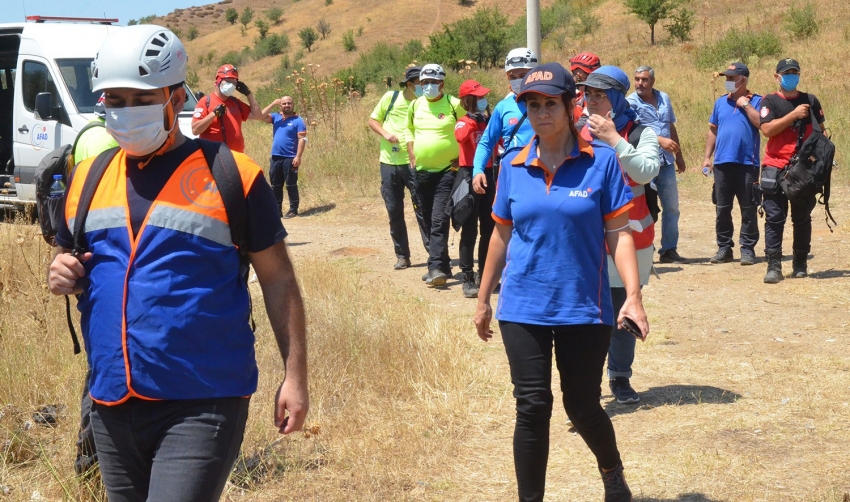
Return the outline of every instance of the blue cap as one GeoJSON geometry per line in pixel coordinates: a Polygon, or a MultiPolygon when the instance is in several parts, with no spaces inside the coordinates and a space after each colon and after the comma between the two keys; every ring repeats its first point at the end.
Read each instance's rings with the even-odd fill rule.
{"type": "Polygon", "coordinates": [[[568,70],[556,62],[539,65],[535,67],[527,74],[523,80],[520,92],[516,98],[517,102],[524,101],[526,95],[530,93],[536,93],[552,97],[559,96],[566,93],[573,97],[576,91],[576,85],[573,77],[568,70]]]}

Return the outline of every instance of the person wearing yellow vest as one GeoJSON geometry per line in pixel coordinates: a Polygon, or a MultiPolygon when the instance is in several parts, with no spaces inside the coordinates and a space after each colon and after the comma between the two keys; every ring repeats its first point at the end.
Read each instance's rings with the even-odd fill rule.
{"type": "Polygon", "coordinates": [[[118,146],[118,144],[105,128],[105,112],[104,102],[105,96],[101,95],[94,108],[95,119],[89,122],[104,125],[104,127],[92,127],[82,133],[76,141],[76,146],[74,150],[74,165],[86,159],[97,155],[104,151],[118,146]]]}
{"type": "MultiPolygon", "coordinates": [[[[93,90],[105,92],[106,126],[120,147],[103,173],[89,205],[82,236],[71,233],[94,158],[77,165],[68,183],[63,220],[56,237],[58,248],[48,272],[48,289],[55,295],[76,294],[91,377],[89,383],[92,422],[102,477],[110,501],[163,500],[178,501],[219,500],[242,444],[251,394],[257,390],[258,375],[250,317],[250,294],[240,267],[240,250],[233,244],[228,213],[198,141],[185,138],[176,122],[186,98],[183,85],[188,57],[181,42],[170,30],[153,25],[139,25],[111,31],[94,60],[92,74],[93,90]]],[[[247,214],[247,256],[259,279],[269,319],[287,372],[276,395],[274,426],[284,435],[302,428],[308,408],[305,325],[302,299],[284,241],[286,233],[275,210],[276,202],[261,168],[248,157],[235,151],[232,155],[242,183],[247,214]]]]}
{"type": "MultiPolygon", "coordinates": [[[[644,185],[657,176],[661,165],[657,136],[652,128],[637,126],[637,113],[630,108],[625,96],[630,86],[630,79],[626,73],[614,66],[602,66],[591,73],[578,85],[584,87],[584,98],[589,114],[586,126],[581,133],[588,139],[595,139],[615,148],[633,195],[633,205],[629,212],[629,223],[637,254],[640,285],[646,285],[649,280],[653,259],[654,223],[646,201],[644,185]]],[[[619,404],[631,404],[639,402],[640,397],[630,384],[635,351],[636,339],[630,332],[614,326],[608,353],[608,368],[609,388],[619,404]]],[[[615,311],[621,308],[627,297],[625,288],[613,260],[609,254],[608,259],[608,272],[612,298],[615,311]]]]}
{"type": "Polygon", "coordinates": [[[443,286],[452,274],[448,250],[448,238],[450,227],[450,219],[445,210],[451,197],[459,154],[459,146],[454,134],[454,129],[458,118],[466,114],[458,98],[443,93],[446,72],[439,64],[426,64],[419,73],[424,95],[410,103],[408,111],[408,130],[407,144],[411,167],[416,170],[415,180],[422,209],[425,232],[429,236],[428,247],[429,251],[428,272],[422,277],[428,287],[443,286]]]}

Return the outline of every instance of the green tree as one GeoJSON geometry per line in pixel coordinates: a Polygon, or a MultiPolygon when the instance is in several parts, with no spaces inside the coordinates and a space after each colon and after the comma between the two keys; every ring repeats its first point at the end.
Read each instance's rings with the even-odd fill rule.
{"type": "Polygon", "coordinates": [[[353,29],[349,29],[344,33],[342,37],[342,41],[344,49],[348,52],[352,52],[356,50],[355,37],[353,29]]]}
{"type": "Polygon", "coordinates": [[[303,29],[299,32],[299,36],[301,40],[303,47],[307,49],[311,53],[311,48],[319,38],[319,34],[312,27],[308,27],[303,29]]]}
{"type": "Polygon", "coordinates": [[[459,70],[465,65],[464,60],[474,60],[480,68],[500,66],[504,57],[510,47],[510,36],[508,18],[494,8],[478,8],[471,18],[462,19],[450,25],[444,25],[442,32],[429,36],[430,42],[425,58],[430,61],[440,61],[454,70],[459,70]]]}
{"type": "Polygon", "coordinates": [[[630,12],[649,25],[651,33],[650,41],[651,45],[655,45],[655,27],[658,22],[671,16],[676,5],[675,0],[625,0],[625,5],[630,12]]]}
{"type": "Polygon", "coordinates": [[[197,38],[199,34],[199,29],[195,26],[193,25],[188,28],[187,33],[187,38],[190,42],[191,41],[197,38]]]}
{"type": "Polygon", "coordinates": [[[254,13],[252,8],[250,6],[246,6],[239,18],[240,23],[246,28],[248,24],[252,21],[254,13]]]}
{"type": "Polygon", "coordinates": [[[283,10],[278,7],[274,7],[266,11],[265,15],[268,20],[275,25],[280,24],[281,18],[283,15],[283,10]]]}
{"type": "Polygon", "coordinates": [[[225,18],[231,25],[235,24],[239,17],[239,15],[236,9],[232,7],[231,7],[226,10],[225,14],[225,18]]]}
{"type": "Polygon", "coordinates": [[[691,39],[691,33],[695,25],[694,18],[694,11],[683,7],[675,12],[669,19],[673,22],[664,25],[670,35],[681,42],[685,42],[691,39]]]}
{"type": "Polygon", "coordinates": [[[255,21],[255,25],[259,32],[260,39],[265,39],[269,29],[269,25],[263,19],[259,19],[255,21]]]}
{"type": "Polygon", "coordinates": [[[127,26],[133,26],[138,24],[138,21],[135,19],[130,19],[128,22],[127,26]]]}

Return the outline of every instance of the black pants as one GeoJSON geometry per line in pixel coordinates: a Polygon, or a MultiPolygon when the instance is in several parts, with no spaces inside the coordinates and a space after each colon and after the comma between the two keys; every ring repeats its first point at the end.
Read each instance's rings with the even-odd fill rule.
{"type": "Polygon", "coordinates": [[[149,401],[133,398],[124,403],[114,406],[93,405],[91,413],[102,477],[110,502],[172,501],[177,502],[218,501],[239,453],[248,414],[249,398],[231,398],[175,401],[149,401]]]}
{"type": "Polygon", "coordinates": [[[446,208],[451,196],[451,191],[454,183],[455,171],[448,169],[440,172],[416,171],[417,192],[422,208],[424,230],[428,237],[428,270],[440,270],[450,277],[451,273],[450,260],[448,250],[448,239],[450,228],[450,217],[446,213],[446,208]]]}
{"type": "MultiPolygon", "coordinates": [[[[776,194],[763,194],[763,206],[765,213],[765,243],[766,251],[782,251],[783,233],[788,213],[789,201],[782,191],[778,190],[776,194]]],[[[817,203],[814,195],[803,201],[790,201],[791,215],[793,230],[793,239],[792,248],[794,252],[809,254],[811,248],[811,239],[812,233],[811,214],[817,203]]]]}
{"type": "Polygon", "coordinates": [[[292,166],[293,158],[277,156],[272,156],[270,163],[270,181],[276,201],[282,216],[283,192],[283,186],[285,184],[289,201],[289,211],[297,214],[299,203],[299,193],[297,184],[298,178],[298,168],[292,166]]]}
{"type": "Polygon", "coordinates": [[[722,163],[714,166],[714,185],[716,201],[716,231],[718,248],[733,248],[734,225],[732,215],[733,200],[737,199],[741,214],[741,225],[739,243],[742,250],[753,251],[759,239],[757,208],[753,201],[753,185],[758,179],[759,170],[758,166],[747,165],[734,163],[722,163]]]}
{"type": "Polygon", "coordinates": [[[81,475],[85,473],[97,463],[97,453],[91,421],[91,413],[92,401],[89,394],[89,382],[92,370],[88,368],[81,399],[81,419],[76,448],[75,471],[77,475],[81,475]]]}
{"type": "Polygon", "coordinates": [[[601,391],[600,386],[605,358],[607,354],[612,327],[606,325],[542,326],[500,321],[500,329],[508,358],[516,403],[516,422],[513,442],[514,460],[520,501],[543,501],[549,446],[549,433],[553,404],[551,382],[553,345],[560,378],[564,406],[569,418],[597,459],[598,467],[608,469],[616,468],[621,462],[612,423],[600,404],[601,391]]]}
{"type": "Polygon", "coordinates": [[[415,192],[414,176],[413,171],[408,164],[400,165],[392,165],[380,163],[381,181],[381,192],[389,216],[390,232],[396,256],[400,258],[410,258],[410,252],[407,229],[404,214],[404,196],[405,188],[409,191],[421,236],[426,252],[428,252],[428,237],[424,231],[423,219],[421,205],[415,192]]]}
{"type": "MultiPolygon", "coordinates": [[[[475,203],[475,208],[473,213],[466,221],[461,229],[459,253],[459,266],[463,272],[473,272],[473,259],[476,237],[480,235],[478,247],[478,270],[479,274],[484,271],[489,243],[496,223],[492,218],[492,209],[495,193],[495,185],[493,180],[492,169],[484,169],[487,182],[487,186],[484,194],[478,194],[471,190],[475,203]]],[[[458,170],[457,176],[461,176],[470,184],[472,179],[472,168],[464,167],[458,170]]]]}

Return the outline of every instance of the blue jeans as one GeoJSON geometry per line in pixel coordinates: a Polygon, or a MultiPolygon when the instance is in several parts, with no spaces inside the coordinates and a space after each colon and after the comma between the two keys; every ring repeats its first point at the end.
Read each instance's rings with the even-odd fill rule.
{"type": "Polygon", "coordinates": [[[669,249],[676,249],[679,237],[678,221],[680,216],[678,190],[676,175],[676,168],[674,164],[662,164],[658,175],[655,181],[657,188],[659,200],[661,208],[661,247],[658,253],[662,254],[669,249]]]}
{"type": "MultiPolygon", "coordinates": [[[[609,379],[617,377],[621,377],[632,378],[632,364],[634,360],[635,353],[636,339],[632,334],[627,331],[619,329],[615,326],[612,330],[610,345],[608,351],[608,355],[607,374],[609,379]]],[[[623,306],[627,297],[625,288],[612,287],[611,293],[614,315],[618,316],[620,310],[623,306]]]]}

